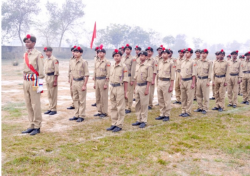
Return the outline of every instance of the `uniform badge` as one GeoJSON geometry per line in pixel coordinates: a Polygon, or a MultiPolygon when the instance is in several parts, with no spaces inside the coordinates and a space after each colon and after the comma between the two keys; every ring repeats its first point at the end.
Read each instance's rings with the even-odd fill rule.
{"type": "Polygon", "coordinates": [[[42,54],[40,57],[40,58],[44,58],[42,54]]]}

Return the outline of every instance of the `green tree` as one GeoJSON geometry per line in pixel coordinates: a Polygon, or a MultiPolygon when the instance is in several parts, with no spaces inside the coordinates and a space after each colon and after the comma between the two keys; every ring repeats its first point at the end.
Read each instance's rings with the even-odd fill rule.
{"type": "Polygon", "coordinates": [[[171,48],[175,42],[175,38],[171,35],[167,36],[165,36],[162,40],[164,44],[166,44],[168,48],[171,48]]]}
{"type": "Polygon", "coordinates": [[[38,7],[39,0],[10,0],[12,1],[7,1],[3,2],[2,7],[2,31],[4,35],[2,41],[4,43],[3,39],[8,42],[11,38],[18,37],[21,43],[23,48],[24,48],[23,40],[23,36],[25,36],[30,27],[34,23],[32,19],[33,16],[38,14],[40,10],[39,5],[38,7]]]}
{"type": "Polygon", "coordinates": [[[83,28],[83,23],[80,22],[82,17],[84,16],[84,10],[83,10],[85,6],[82,2],[81,0],[67,0],[63,3],[61,7],[56,3],[47,2],[46,7],[50,16],[50,20],[49,21],[50,25],[56,24],[56,28],[54,29],[58,32],[59,38],[59,50],[60,50],[63,39],[65,35],[65,34],[69,32],[74,33],[77,28],[77,32],[83,28]]]}

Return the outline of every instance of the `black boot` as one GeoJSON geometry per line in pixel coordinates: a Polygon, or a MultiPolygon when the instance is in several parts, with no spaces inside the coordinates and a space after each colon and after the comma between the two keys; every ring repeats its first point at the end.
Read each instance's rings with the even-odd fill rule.
{"type": "Polygon", "coordinates": [[[164,121],[169,121],[169,116],[165,116],[163,120],[164,121]]]}
{"type": "Polygon", "coordinates": [[[80,122],[84,121],[84,118],[79,117],[76,122],[80,122]]]}
{"type": "Polygon", "coordinates": [[[67,108],[67,109],[71,110],[76,108],[72,106],[71,106],[67,108]]]}
{"type": "Polygon", "coordinates": [[[79,117],[75,117],[68,119],[71,121],[79,119],[77,118],[79,117]]]}
{"type": "Polygon", "coordinates": [[[116,127],[117,126],[112,126],[106,129],[107,131],[111,131],[115,129],[116,127]]]}
{"type": "Polygon", "coordinates": [[[40,133],[40,128],[36,129],[35,129],[29,134],[31,135],[35,135],[39,133],[40,133]]]}
{"type": "Polygon", "coordinates": [[[26,131],[22,131],[22,134],[32,133],[31,132],[35,129],[33,128],[31,129],[27,129],[26,131]]]}
{"type": "Polygon", "coordinates": [[[49,110],[44,113],[44,114],[48,114],[52,111],[49,110]]]}
{"type": "Polygon", "coordinates": [[[138,126],[142,123],[140,122],[136,122],[131,125],[133,126],[138,126]]]}
{"type": "Polygon", "coordinates": [[[50,115],[54,115],[57,114],[57,111],[52,111],[48,114],[50,115]]]}

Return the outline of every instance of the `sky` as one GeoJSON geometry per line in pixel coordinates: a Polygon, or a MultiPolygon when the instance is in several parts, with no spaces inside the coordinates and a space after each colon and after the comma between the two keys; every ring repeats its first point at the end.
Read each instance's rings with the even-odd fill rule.
{"type": "MultiPolygon", "coordinates": [[[[171,0],[156,0],[150,1],[144,0],[128,0],[124,1],[118,0],[82,0],[85,5],[85,14],[83,18],[84,23],[84,27],[88,32],[93,31],[93,27],[95,22],[97,23],[97,30],[105,28],[112,23],[125,24],[132,26],[139,26],[147,30],[152,29],[159,33],[162,38],[168,35],[173,35],[174,37],[178,34],[185,34],[189,43],[192,43],[192,37],[200,38],[205,42],[209,44],[217,43],[221,43],[225,44],[234,40],[243,43],[250,39],[250,0],[171,0]]],[[[88,34],[89,36],[83,36],[81,42],[85,43],[90,41],[89,40],[92,34],[88,34]]],[[[45,8],[38,18],[44,18],[45,8]]],[[[61,3],[63,1],[49,0],[55,2],[61,3]]],[[[47,1],[41,1],[44,5],[47,1]]]]}

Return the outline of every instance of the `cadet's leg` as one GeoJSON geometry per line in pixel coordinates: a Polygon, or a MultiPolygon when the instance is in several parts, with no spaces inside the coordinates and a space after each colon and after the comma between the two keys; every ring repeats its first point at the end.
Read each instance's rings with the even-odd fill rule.
{"type": "MultiPolygon", "coordinates": [[[[96,80],[96,94],[95,92],[96,98],[96,105],[98,112],[102,113],[101,112],[101,97],[100,90],[101,92],[100,88],[101,90],[100,81],[102,80],[96,80]]],[[[103,87],[102,88],[103,90],[103,87]]]]}
{"type": "Polygon", "coordinates": [[[70,93],[72,100],[72,105],[70,106],[74,107],[73,93],[73,89],[71,85],[72,85],[72,81],[70,81],[70,93]]]}
{"type": "Polygon", "coordinates": [[[116,126],[116,125],[118,118],[117,103],[117,94],[116,87],[112,87],[111,85],[110,92],[111,110],[111,121],[112,125],[111,123],[112,126],[116,126]]]}
{"type": "Polygon", "coordinates": [[[219,98],[219,94],[220,82],[219,83],[216,79],[215,81],[215,87],[214,85],[215,89],[215,97],[216,107],[219,108],[219,100],[220,102],[219,98]]]}
{"type": "Polygon", "coordinates": [[[73,81],[72,84],[73,98],[74,105],[75,109],[74,117],[79,117],[79,105],[80,107],[79,96],[78,87],[78,83],[77,81],[73,81]]]}
{"type": "Polygon", "coordinates": [[[176,76],[175,89],[176,101],[179,101],[180,103],[181,99],[181,88],[179,84],[180,84],[180,73],[176,72],[176,76]]]}
{"type": "Polygon", "coordinates": [[[215,85],[213,86],[212,84],[212,95],[213,93],[212,97],[215,98],[215,91],[216,93],[215,89],[215,85]]]}
{"type": "Polygon", "coordinates": [[[186,81],[187,86],[186,89],[187,98],[186,98],[187,100],[186,113],[188,113],[190,116],[192,112],[193,98],[194,100],[194,93],[195,89],[191,89],[192,81],[191,79],[190,81],[186,81]]]}
{"type": "MultiPolygon", "coordinates": [[[[27,81],[24,80],[23,84],[24,96],[26,104],[26,106],[28,113],[28,117],[30,125],[29,128],[33,129],[34,127],[34,112],[32,107],[30,91],[30,83],[31,82],[27,81]]],[[[33,91],[32,89],[31,91],[33,91]]]]}
{"type": "Polygon", "coordinates": [[[196,81],[194,92],[194,99],[197,99],[196,93],[197,91],[197,78],[196,81]]]}
{"type": "Polygon", "coordinates": [[[133,94],[134,86],[131,86],[129,81],[128,85],[128,89],[127,94],[128,99],[125,101],[127,101],[126,105],[127,105],[126,109],[131,110],[132,105],[133,101],[133,94]]]}
{"type": "Polygon", "coordinates": [[[147,123],[148,112],[149,98],[149,94],[147,95],[145,95],[146,86],[142,86],[140,87],[141,89],[140,93],[141,103],[141,122],[147,123]]]}
{"type": "Polygon", "coordinates": [[[202,79],[198,79],[197,82],[196,90],[196,94],[198,106],[199,109],[202,109],[203,97],[203,92],[202,87],[203,89],[202,83],[203,85],[203,80],[202,79]]]}
{"type": "Polygon", "coordinates": [[[101,102],[101,110],[102,114],[103,114],[107,115],[108,113],[108,93],[109,85],[110,84],[106,83],[107,85],[107,89],[105,89],[103,88],[106,81],[104,78],[103,80],[101,80],[100,92],[101,100],[100,98],[101,102]]]}
{"type": "Polygon", "coordinates": [[[125,103],[124,92],[124,88],[123,86],[119,86],[118,88],[117,86],[117,93],[116,102],[117,106],[118,118],[116,123],[116,127],[117,126],[121,128],[122,128],[123,122],[124,122],[125,114],[125,103]]]}
{"type": "Polygon", "coordinates": [[[233,89],[234,83],[233,85],[234,77],[232,76],[230,76],[229,81],[227,87],[228,87],[227,90],[229,91],[227,91],[229,103],[231,105],[233,105],[233,89]]]}
{"type": "Polygon", "coordinates": [[[153,108],[151,107],[153,107],[153,103],[154,95],[155,85],[150,85],[149,96],[149,107],[153,108]]]}
{"type": "Polygon", "coordinates": [[[250,101],[250,78],[248,78],[247,81],[247,95],[246,99],[248,99],[245,101],[250,101]]]}
{"type": "Polygon", "coordinates": [[[235,76],[233,82],[233,105],[236,105],[237,107],[238,101],[238,90],[239,86],[238,81],[238,77],[235,76]]]}
{"type": "Polygon", "coordinates": [[[187,104],[187,100],[186,87],[186,81],[182,81],[181,84],[180,88],[181,92],[181,97],[182,105],[181,103],[182,107],[182,113],[186,113],[187,104]]]}
{"type": "Polygon", "coordinates": [[[80,105],[79,110],[79,117],[83,118],[87,115],[85,115],[86,105],[86,100],[87,88],[87,86],[85,91],[82,91],[82,87],[84,83],[84,81],[79,81],[78,91],[79,93],[79,107],[80,105]]]}
{"type": "Polygon", "coordinates": [[[202,88],[202,92],[203,102],[202,109],[206,111],[208,110],[209,106],[209,98],[210,86],[205,85],[207,84],[207,80],[206,79],[203,81],[202,88]]]}
{"type": "Polygon", "coordinates": [[[32,83],[34,82],[30,81],[30,94],[31,102],[34,114],[34,120],[33,118],[34,128],[36,128],[36,129],[41,127],[42,118],[41,109],[41,104],[40,99],[41,93],[37,93],[37,91],[34,91],[32,87],[33,87],[32,83]]]}
{"type": "Polygon", "coordinates": [[[170,86],[170,81],[168,81],[164,84],[163,88],[164,104],[165,107],[163,116],[169,117],[170,116],[171,106],[171,92],[168,91],[170,86]]]}
{"type": "Polygon", "coordinates": [[[142,86],[136,86],[136,90],[135,97],[136,100],[135,109],[137,116],[137,121],[140,122],[141,122],[141,102],[140,91],[140,87],[142,86]]]}
{"type": "Polygon", "coordinates": [[[50,81],[49,76],[47,76],[45,77],[47,92],[47,94],[49,102],[49,106],[48,110],[52,111],[52,95],[50,81]]]}
{"type": "Polygon", "coordinates": [[[58,85],[55,87],[53,86],[54,78],[52,77],[53,78],[51,84],[51,89],[50,87],[51,93],[51,111],[57,111],[57,103],[58,89],[58,85]]]}
{"type": "Polygon", "coordinates": [[[225,99],[226,87],[224,86],[224,82],[225,81],[221,82],[220,87],[220,91],[219,89],[220,93],[219,91],[220,103],[219,105],[223,110],[225,106],[225,99]]]}
{"type": "Polygon", "coordinates": [[[163,81],[159,80],[158,82],[157,91],[158,99],[160,110],[160,116],[164,116],[165,108],[164,100],[163,95],[163,85],[162,87],[163,81]]]}

